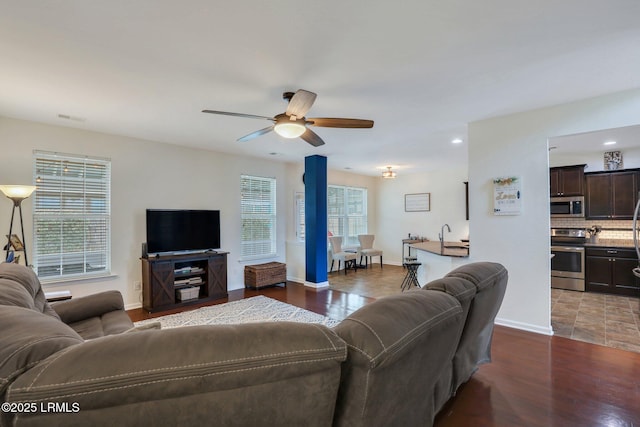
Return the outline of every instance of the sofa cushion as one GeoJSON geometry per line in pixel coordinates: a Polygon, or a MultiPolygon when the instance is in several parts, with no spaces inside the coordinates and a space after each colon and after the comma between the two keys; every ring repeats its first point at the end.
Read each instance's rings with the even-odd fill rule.
{"type": "Polygon", "coordinates": [[[2,325],[2,337],[0,341],[0,396],[4,395],[6,389],[14,379],[44,359],[61,350],[73,345],[82,343],[83,339],[71,328],[59,320],[45,314],[36,312],[32,309],[10,306],[0,306],[0,325],[2,325]]]}
{"type": "Polygon", "coordinates": [[[91,317],[67,324],[84,339],[93,339],[111,335],[119,334],[129,330],[134,326],[126,312],[122,310],[111,311],[98,316],[91,317]]]}
{"type": "Polygon", "coordinates": [[[196,326],[161,330],[150,330],[101,338],[62,351],[59,357],[52,357],[17,378],[6,393],[7,401],[48,401],[77,402],[82,410],[76,413],[23,414],[19,421],[26,425],[60,426],[75,425],[83,426],[113,424],[123,425],[238,426],[289,426],[330,427],[336,400],[342,362],[346,356],[346,344],[324,325],[283,322],[266,322],[249,324],[196,326]]]}
{"type": "Polygon", "coordinates": [[[102,316],[104,314],[113,311],[124,311],[124,305],[121,293],[115,290],[111,290],[63,301],[53,304],[53,308],[58,314],[64,323],[70,324],[90,318],[102,316]]]}
{"type": "Polygon", "coordinates": [[[467,280],[459,277],[445,277],[443,278],[434,280],[426,284],[422,289],[429,289],[444,292],[456,298],[460,303],[463,309],[465,318],[466,318],[473,300],[476,294],[477,290],[476,286],[467,280]]]}
{"type": "Polygon", "coordinates": [[[35,307],[33,297],[26,288],[16,281],[4,278],[0,278],[0,305],[21,307],[28,309],[35,310],[35,307]]]}
{"type": "Polygon", "coordinates": [[[333,329],[349,346],[348,358],[343,367],[334,425],[341,426],[430,425],[437,409],[435,395],[444,393],[448,396],[451,371],[451,361],[457,346],[464,322],[461,306],[455,298],[443,292],[428,290],[418,290],[382,298],[359,309],[333,329]],[[440,384],[447,384],[446,390],[441,392],[435,389],[440,384]]]}
{"type": "Polygon", "coordinates": [[[463,279],[476,288],[476,294],[471,304],[459,346],[454,359],[454,376],[451,393],[455,393],[457,389],[462,383],[466,382],[477,369],[479,364],[491,362],[491,345],[495,318],[501,305],[506,289],[508,278],[508,272],[501,264],[489,262],[477,262],[461,266],[446,275],[445,279],[454,278],[463,279]]]}
{"type": "Polygon", "coordinates": [[[4,287],[22,286],[27,293],[22,295],[29,295],[31,300],[21,302],[15,298],[17,294],[11,296],[15,299],[5,301],[12,303],[5,305],[15,305],[36,310],[40,312],[59,319],[58,315],[53,311],[47,301],[39,279],[32,269],[18,264],[10,263],[0,263],[0,293],[0,304],[4,304],[4,287]]]}

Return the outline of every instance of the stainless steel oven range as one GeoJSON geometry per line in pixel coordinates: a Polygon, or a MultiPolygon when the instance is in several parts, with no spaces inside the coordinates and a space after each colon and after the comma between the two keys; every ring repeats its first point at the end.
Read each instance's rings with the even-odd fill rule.
{"type": "Polygon", "coordinates": [[[564,228],[553,228],[551,231],[551,252],[553,256],[551,259],[551,287],[555,288],[581,291],[585,291],[585,253],[584,244],[586,240],[586,229],[564,228]]]}

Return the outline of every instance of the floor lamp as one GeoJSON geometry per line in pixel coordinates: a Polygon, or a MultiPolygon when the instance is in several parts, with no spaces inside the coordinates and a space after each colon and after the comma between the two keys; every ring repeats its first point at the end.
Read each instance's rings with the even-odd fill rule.
{"type": "Polygon", "coordinates": [[[7,259],[9,255],[9,251],[12,245],[11,240],[15,211],[18,207],[20,218],[21,232],[25,261],[25,265],[29,266],[27,255],[27,251],[24,233],[23,219],[21,205],[22,201],[30,196],[36,188],[35,186],[17,185],[0,185],[0,190],[7,197],[12,200],[14,204],[11,216],[11,220],[6,249],[6,254],[5,259],[7,259]]]}

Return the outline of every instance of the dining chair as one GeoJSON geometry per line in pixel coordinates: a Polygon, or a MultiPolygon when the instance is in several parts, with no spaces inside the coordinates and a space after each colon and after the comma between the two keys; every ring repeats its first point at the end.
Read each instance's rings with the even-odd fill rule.
{"type": "Polygon", "coordinates": [[[383,263],[383,251],[378,249],[373,248],[373,243],[376,235],[368,234],[362,234],[358,236],[360,246],[359,250],[360,258],[360,264],[362,264],[362,257],[365,257],[365,268],[367,268],[370,261],[372,265],[372,257],[376,256],[380,256],[380,265],[382,269],[383,263]]]}
{"type": "Polygon", "coordinates": [[[342,247],[342,236],[330,236],[329,239],[331,250],[331,255],[332,259],[330,272],[332,272],[335,260],[338,260],[338,272],[340,269],[341,261],[345,262],[345,274],[347,274],[348,266],[353,266],[355,271],[355,266],[357,255],[357,253],[353,252],[345,252],[342,247]]]}

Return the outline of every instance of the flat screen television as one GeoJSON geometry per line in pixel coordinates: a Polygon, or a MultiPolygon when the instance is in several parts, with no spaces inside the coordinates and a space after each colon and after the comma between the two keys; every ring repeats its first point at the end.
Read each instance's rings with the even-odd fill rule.
{"type": "Polygon", "coordinates": [[[146,213],[147,253],[159,253],[193,251],[197,251],[220,248],[220,210],[171,210],[147,209],[146,213]]]}

